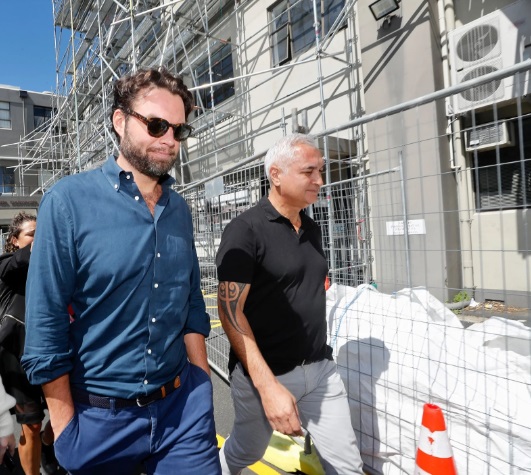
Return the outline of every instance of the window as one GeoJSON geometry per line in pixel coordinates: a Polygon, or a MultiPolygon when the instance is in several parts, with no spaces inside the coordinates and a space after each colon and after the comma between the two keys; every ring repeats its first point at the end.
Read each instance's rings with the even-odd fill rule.
{"type": "MultiPolygon", "coordinates": [[[[476,209],[483,211],[527,207],[531,207],[531,119],[524,119],[522,123],[523,137],[523,157],[519,145],[483,152],[479,152],[472,158],[475,164],[474,173],[476,196],[476,209]]],[[[519,144],[518,137],[514,143],[519,144]]],[[[515,121],[515,131],[518,125],[515,121]]]]}
{"type": "Polygon", "coordinates": [[[11,129],[11,123],[10,106],[9,102],[4,102],[0,101],[0,128],[9,129],[11,129]]]}
{"type": "Polygon", "coordinates": [[[524,200],[528,207],[531,205],[531,165],[530,161],[522,163],[518,161],[506,163],[505,161],[498,164],[494,163],[486,164],[478,168],[478,208],[483,211],[501,209],[517,208],[524,206],[524,200]]]}
{"type": "Polygon", "coordinates": [[[0,166],[0,193],[13,193],[14,189],[15,179],[14,168],[9,168],[4,166],[0,166]]]}
{"type": "MultiPolygon", "coordinates": [[[[233,66],[231,45],[228,43],[212,54],[210,62],[212,69],[212,82],[216,82],[225,79],[229,79],[233,77],[233,66]]],[[[200,89],[197,93],[198,96],[196,100],[197,105],[208,109],[212,108],[213,104],[218,104],[230,97],[234,95],[234,82],[230,81],[213,87],[213,102],[210,88],[200,89]]],[[[210,83],[209,63],[208,58],[196,68],[195,73],[197,84],[201,85],[210,83]]],[[[203,110],[198,110],[197,115],[202,114],[203,110]]]]}
{"type": "MultiPolygon", "coordinates": [[[[272,56],[272,62],[274,66],[283,64],[315,44],[313,0],[282,0],[269,9],[270,41],[272,56]]],[[[318,13],[321,23],[321,35],[326,34],[334,23],[344,5],[344,0],[324,0],[317,3],[320,8],[318,13]]]]}
{"type": "Polygon", "coordinates": [[[48,107],[38,106],[34,106],[34,128],[37,128],[43,125],[47,120],[51,119],[52,115],[52,108],[48,107]]]}

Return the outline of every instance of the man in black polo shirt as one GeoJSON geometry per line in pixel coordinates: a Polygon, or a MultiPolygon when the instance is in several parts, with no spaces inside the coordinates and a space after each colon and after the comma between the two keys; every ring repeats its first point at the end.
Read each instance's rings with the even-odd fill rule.
{"type": "Polygon", "coordinates": [[[302,435],[302,426],[309,432],[317,449],[326,474],[362,474],[362,463],[352,426],[346,392],[331,356],[332,350],[326,343],[326,309],[324,284],[328,268],[322,245],[320,228],[302,210],[317,200],[322,181],[321,174],[324,162],[321,154],[309,136],[294,134],[278,141],[266,154],[264,167],[271,186],[269,196],[233,220],[224,231],[217,256],[219,286],[218,303],[220,318],[231,344],[229,367],[231,374],[231,388],[235,411],[234,427],[220,454],[223,474],[236,474],[262,457],[267,447],[273,430],[289,435],[302,435]]]}

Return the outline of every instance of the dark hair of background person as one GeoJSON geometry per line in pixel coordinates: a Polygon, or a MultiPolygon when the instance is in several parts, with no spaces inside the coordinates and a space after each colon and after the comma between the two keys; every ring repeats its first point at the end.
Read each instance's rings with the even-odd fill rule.
{"type": "Polygon", "coordinates": [[[23,224],[28,221],[36,221],[36,216],[22,212],[15,215],[9,227],[8,231],[8,235],[6,238],[4,246],[4,252],[14,252],[18,249],[13,243],[13,238],[18,238],[22,228],[23,224]]]}
{"type": "Polygon", "coordinates": [[[120,137],[115,130],[112,119],[115,110],[120,109],[125,112],[132,109],[132,103],[137,99],[140,92],[158,88],[166,89],[173,94],[181,97],[184,103],[185,113],[186,118],[193,109],[194,103],[193,95],[184,83],[181,77],[172,75],[166,68],[160,68],[158,69],[141,69],[136,72],[118,79],[114,84],[114,100],[110,115],[112,130],[120,143],[120,137]]]}

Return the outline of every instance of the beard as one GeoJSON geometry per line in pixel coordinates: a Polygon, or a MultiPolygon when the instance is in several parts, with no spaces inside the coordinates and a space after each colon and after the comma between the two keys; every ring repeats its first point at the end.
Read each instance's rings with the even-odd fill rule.
{"type": "Polygon", "coordinates": [[[119,150],[126,160],[137,170],[141,173],[152,178],[159,178],[169,172],[177,161],[178,152],[176,151],[173,157],[172,157],[167,161],[157,161],[150,159],[148,151],[144,152],[130,140],[127,130],[120,143],[119,150]]]}

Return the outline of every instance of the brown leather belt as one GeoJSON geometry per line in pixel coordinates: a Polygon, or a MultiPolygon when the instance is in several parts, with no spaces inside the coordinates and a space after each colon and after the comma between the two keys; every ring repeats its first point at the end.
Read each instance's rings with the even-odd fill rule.
{"type": "Polygon", "coordinates": [[[105,409],[110,409],[114,403],[114,408],[123,408],[136,406],[139,407],[144,407],[167,396],[180,386],[180,376],[177,376],[175,379],[165,384],[161,387],[150,394],[145,396],[141,396],[135,399],[127,399],[115,397],[107,397],[93,394],[76,388],[72,388],[72,396],[74,401],[81,404],[85,404],[94,407],[105,409]]]}

